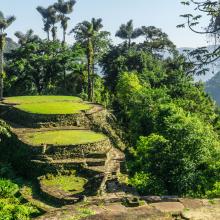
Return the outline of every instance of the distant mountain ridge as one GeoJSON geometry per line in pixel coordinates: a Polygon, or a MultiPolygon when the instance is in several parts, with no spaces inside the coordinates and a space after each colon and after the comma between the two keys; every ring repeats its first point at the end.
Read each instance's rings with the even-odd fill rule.
{"type": "Polygon", "coordinates": [[[220,106],[220,70],[218,73],[205,83],[205,89],[208,94],[214,99],[219,106],[220,106]]]}
{"type": "MultiPolygon", "coordinates": [[[[195,76],[195,80],[197,81],[201,80],[202,82],[206,82],[216,75],[220,70],[220,59],[218,59],[218,60],[211,64],[207,66],[209,68],[209,72],[208,72],[204,75],[199,76],[195,76]]],[[[181,48],[177,48],[177,50],[178,50],[180,54],[186,54],[185,50],[189,50],[191,51],[197,49],[195,48],[187,47],[183,47],[181,48]]],[[[211,45],[206,48],[210,51],[210,52],[214,50],[216,47],[216,45],[211,45]]]]}

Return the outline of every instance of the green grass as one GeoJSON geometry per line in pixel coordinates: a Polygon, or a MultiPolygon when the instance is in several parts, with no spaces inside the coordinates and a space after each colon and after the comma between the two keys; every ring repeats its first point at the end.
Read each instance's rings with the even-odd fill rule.
{"type": "Polygon", "coordinates": [[[75,176],[76,175],[73,175],[69,176],[60,176],[52,177],[48,179],[45,179],[41,180],[42,184],[43,184],[46,186],[57,187],[57,188],[66,192],[70,192],[74,194],[83,192],[84,190],[84,186],[87,182],[88,181],[84,178],[75,176]]]}
{"type": "Polygon", "coordinates": [[[3,102],[5,103],[12,104],[27,104],[34,103],[51,102],[62,102],[66,101],[79,102],[81,101],[81,99],[77,97],[71,96],[19,96],[15,97],[11,97],[5,98],[3,102]]]}
{"type": "Polygon", "coordinates": [[[11,104],[15,104],[15,108],[19,109],[19,110],[34,114],[74,114],[78,113],[83,110],[88,110],[92,108],[92,106],[86,103],[83,103],[81,99],[77,97],[71,96],[19,96],[17,97],[10,97],[5,99],[3,103],[11,104]]]}
{"type": "Polygon", "coordinates": [[[23,135],[24,140],[28,142],[29,144],[34,145],[50,144],[60,146],[69,145],[82,144],[91,143],[103,140],[107,137],[102,134],[90,131],[80,130],[57,130],[55,131],[48,131],[31,133],[27,133],[23,135]]]}
{"type": "Polygon", "coordinates": [[[38,103],[24,104],[16,105],[16,108],[23,111],[34,114],[74,114],[78,113],[83,110],[87,110],[91,109],[92,106],[88,104],[84,103],[74,102],[50,102],[46,103],[38,103]]]}

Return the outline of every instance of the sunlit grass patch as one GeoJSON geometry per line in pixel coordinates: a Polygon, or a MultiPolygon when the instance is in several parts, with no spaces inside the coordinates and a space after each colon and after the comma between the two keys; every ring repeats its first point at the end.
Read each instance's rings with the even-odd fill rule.
{"type": "Polygon", "coordinates": [[[27,142],[32,145],[36,145],[49,144],[60,146],[69,145],[82,144],[91,143],[99,141],[106,139],[106,136],[102,134],[93,132],[92,131],[82,130],[57,130],[53,131],[50,131],[26,133],[23,137],[23,139],[27,142]]]}
{"type": "Polygon", "coordinates": [[[92,105],[86,103],[81,100],[80,98],[72,96],[19,96],[17,97],[12,97],[6,98],[3,102],[7,104],[14,104],[16,109],[30,113],[35,114],[74,114],[78,113],[83,110],[88,110],[92,108],[92,105]]]}
{"type": "Polygon", "coordinates": [[[92,106],[88,104],[84,103],[76,102],[50,102],[46,103],[38,103],[24,104],[16,105],[16,108],[23,111],[35,114],[74,114],[78,113],[83,110],[88,110],[92,108],[92,106]]]}
{"type": "Polygon", "coordinates": [[[61,102],[68,101],[77,102],[81,101],[81,99],[77,97],[73,96],[18,96],[14,97],[11,97],[5,98],[3,102],[5,103],[12,104],[27,104],[34,103],[51,102],[61,102]]]}

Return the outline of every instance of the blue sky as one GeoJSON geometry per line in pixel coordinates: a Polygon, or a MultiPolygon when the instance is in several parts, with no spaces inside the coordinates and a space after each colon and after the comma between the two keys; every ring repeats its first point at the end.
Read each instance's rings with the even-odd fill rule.
{"type": "MultiPolygon", "coordinates": [[[[204,36],[201,36],[191,32],[187,29],[177,29],[176,26],[184,21],[178,16],[188,11],[180,4],[180,0],[125,0],[77,0],[74,12],[71,16],[71,21],[68,27],[74,27],[79,22],[85,20],[89,20],[93,17],[97,18],[101,17],[103,20],[104,28],[112,33],[112,39],[117,43],[121,41],[113,36],[120,25],[121,24],[126,22],[130,19],[133,19],[136,27],[144,25],[147,26],[153,25],[160,28],[169,35],[170,39],[179,47],[196,47],[206,44],[206,40],[204,36]]],[[[15,15],[17,19],[13,25],[8,30],[8,36],[15,39],[14,32],[20,30],[18,31],[26,32],[26,30],[31,28],[42,37],[46,37],[45,33],[42,31],[43,23],[40,14],[36,11],[36,7],[40,5],[43,6],[47,6],[55,2],[55,0],[1,0],[1,5],[0,10],[2,10],[5,15],[15,15]]],[[[68,41],[72,42],[72,37],[68,35],[68,41]]]]}

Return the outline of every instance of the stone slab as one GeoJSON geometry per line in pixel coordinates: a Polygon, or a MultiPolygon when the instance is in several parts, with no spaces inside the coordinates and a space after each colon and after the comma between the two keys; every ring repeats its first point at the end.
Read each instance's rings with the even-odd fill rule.
{"type": "Polygon", "coordinates": [[[179,202],[157,202],[159,203],[154,203],[150,205],[152,206],[158,210],[164,213],[173,213],[182,212],[184,209],[185,208],[183,204],[179,202]]]}

